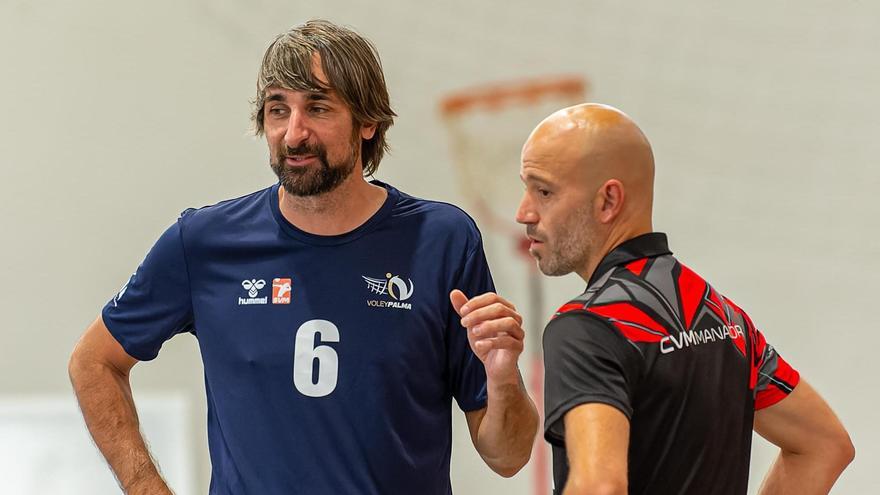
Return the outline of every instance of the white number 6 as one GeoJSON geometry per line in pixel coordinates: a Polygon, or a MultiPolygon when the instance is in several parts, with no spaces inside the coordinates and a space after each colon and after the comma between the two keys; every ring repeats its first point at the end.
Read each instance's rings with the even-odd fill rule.
{"type": "Polygon", "coordinates": [[[322,397],[328,395],[336,388],[338,376],[338,355],[332,347],[325,345],[315,345],[315,335],[320,333],[319,342],[339,342],[339,330],[331,321],[315,319],[307,321],[300,326],[296,333],[293,361],[293,381],[297,390],[308,397],[322,397]]]}

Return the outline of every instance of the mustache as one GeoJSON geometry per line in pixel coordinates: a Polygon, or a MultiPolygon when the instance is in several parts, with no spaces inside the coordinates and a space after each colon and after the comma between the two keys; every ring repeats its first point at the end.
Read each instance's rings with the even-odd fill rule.
{"type": "Polygon", "coordinates": [[[294,147],[285,146],[279,150],[274,160],[270,160],[273,167],[276,167],[280,170],[285,169],[284,162],[287,157],[295,155],[312,155],[316,157],[321,168],[325,169],[329,168],[326,149],[322,144],[311,144],[304,142],[294,147]]]}
{"type": "Polygon", "coordinates": [[[322,145],[311,145],[307,143],[303,143],[293,148],[285,145],[285,156],[296,155],[315,155],[322,156],[325,150],[322,145]]]}

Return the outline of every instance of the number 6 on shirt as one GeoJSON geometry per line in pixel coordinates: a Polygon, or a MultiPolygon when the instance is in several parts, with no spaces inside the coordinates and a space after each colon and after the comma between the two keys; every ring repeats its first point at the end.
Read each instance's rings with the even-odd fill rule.
{"type": "Polygon", "coordinates": [[[315,319],[307,321],[300,326],[296,332],[293,362],[293,381],[297,390],[308,397],[322,397],[330,394],[336,388],[338,376],[338,356],[335,350],[327,345],[316,345],[315,335],[320,333],[319,342],[339,342],[339,331],[335,324],[326,320],[315,319]],[[314,380],[315,363],[317,370],[317,380],[314,380]]]}

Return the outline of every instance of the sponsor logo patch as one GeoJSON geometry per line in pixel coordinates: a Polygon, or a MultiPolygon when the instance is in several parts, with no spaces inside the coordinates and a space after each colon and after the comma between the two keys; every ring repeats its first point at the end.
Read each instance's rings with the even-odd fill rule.
{"type": "Polygon", "coordinates": [[[740,325],[721,325],[717,327],[698,330],[690,330],[674,335],[665,336],[659,342],[661,353],[666,354],[689,347],[701,345],[718,341],[731,340],[745,337],[743,329],[740,325]]]}
{"type": "Polygon", "coordinates": [[[274,278],[272,282],[272,304],[290,304],[291,300],[292,286],[292,282],[290,278],[274,278]]]}
{"type": "Polygon", "coordinates": [[[248,298],[238,296],[238,305],[250,305],[259,304],[263,305],[268,304],[268,296],[259,297],[259,291],[265,287],[266,283],[263,279],[252,279],[248,280],[241,281],[241,286],[247,293],[248,298]]]}

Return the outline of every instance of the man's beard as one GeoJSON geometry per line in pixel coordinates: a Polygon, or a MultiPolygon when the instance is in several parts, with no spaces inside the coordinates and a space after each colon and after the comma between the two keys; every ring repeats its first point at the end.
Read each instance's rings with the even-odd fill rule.
{"type": "Polygon", "coordinates": [[[594,250],[597,241],[594,237],[597,231],[590,218],[590,207],[587,205],[575,211],[568,219],[568,223],[560,227],[552,240],[552,246],[549,242],[545,243],[545,251],[540,259],[536,257],[539,270],[547,276],[560,276],[583,269],[594,250]]]}
{"type": "Polygon", "coordinates": [[[345,160],[331,165],[327,159],[326,149],[322,144],[310,145],[304,143],[295,148],[285,147],[270,163],[272,169],[278,177],[286,192],[292,195],[302,197],[320,195],[334,190],[346,180],[354,169],[357,161],[357,148],[353,143],[351,155],[345,160]],[[297,167],[286,166],[285,158],[292,155],[314,155],[318,164],[297,167]]]}

